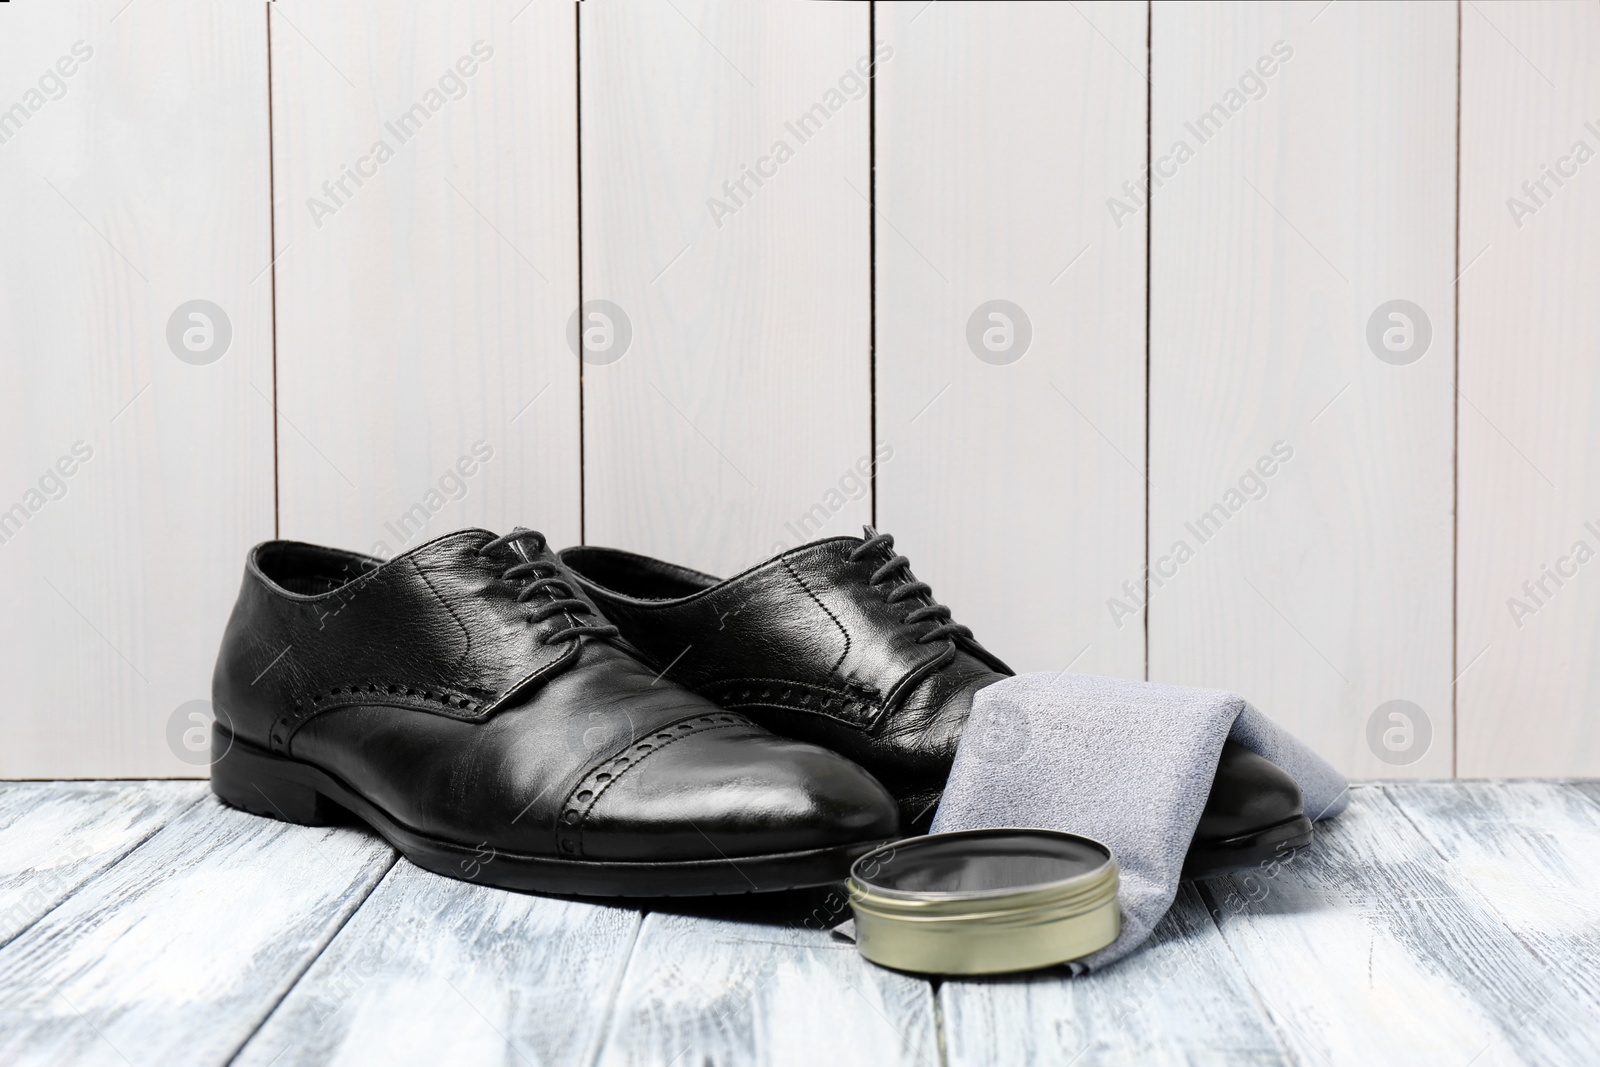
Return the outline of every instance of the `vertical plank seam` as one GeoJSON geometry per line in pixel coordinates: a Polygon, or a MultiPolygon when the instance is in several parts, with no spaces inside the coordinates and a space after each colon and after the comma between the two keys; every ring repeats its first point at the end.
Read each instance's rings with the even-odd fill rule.
{"type": "MultiPolygon", "coordinates": [[[[1391,807],[1396,810],[1412,829],[1448,868],[1449,859],[1428,834],[1424,832],[1403,804],[1388,790],[1393,783],[1379,782],[1374,784],[1378,792],[1391,807]]],[[[1449,788],[1459,788],[1453,785],[1449,788]]]]}
{"type": "MultiPolygon", "coordinates": [[[[1144,329],[1145,333],[1144,462],[1144,568],[1143,635],[1144,681],[1150,681],[1150,609],[1151,471],[1152,463],[1151,440],[1151,271],[1153,200],[1154,188],[1149,187],[1146,194],[1145,289],[1144,329]]],[[[1153,0],[1147,0],[1146,80],[1146,177],[1150,176],[1152,162],[1153,89],[1153,0]]]]}
{"type": "Polygon", "coordinates": [[[1459,626],[1459,585],[1460,437],[1459,432],[1460,318],[1461,165],[1462,47],[1462,3],[1457,0],[1457,49],[1455,147],[1455,206],[1453,314],[1452,425],[1452,574],[1451,597],[1451,668],[1452,680],[1450,689],[1452,777],[1459,778],[1459,702],[1458,698],[1459,626]]]}
{"type": "Polygon", "coordinates": [[[928,981],[923,983],[928,990],[932,1006],[936,1049],[940,1067],[949,1067],[947,1023],[942,1003],[942,990],[945,984],[941,981],[928,981]]]}
{"type": "Polygon", "coordinates": [[[191,802],[175,810],[164,820],[157,824],[103,866],[91,872],[69,890],[57,901],[9,937],[0,941],[0,950],[14,942],[92,883],[105,876],[157,834],[205,800],[206,791],[202,791],[191,802]]]}
{"type": "MultiPolygon", "coordinates": [[[[878,463],[876,458],[877,432],[877,379],[876,356],[877,328],[876,221],[877,209],[876,186],[876,59],[868,67],[869,121],[868,231],[869,253],[869,430],[868,455],[875,457],[870,465],[869,488],[870,498],[869,517],[875,530],[878,522],[878,463]]],[[[876,0],[870,0],[868,5],[869,23],[868,56],[875,56],[876,38],[875,22],[876,0]]]]}
{"type": "Polygon", "coordinates": [[[626,953],[618,967],[602,1011],[592,1056],[587,1060],[592,1067],[597,1067],[609,1043],[611,1025],[626,975],[642,934],[642,927],[648,913],[642,911],[636,911],[632,934],[626,953]]]}
{"type": "Polygon", "coordinates": [[[273,522],[273,538],[281,538],[280,485],[280,466],[278,432],[278,364],[276,282],[275,172],[272,50],[271,45],[271,0],[266,0],[263,7],[266,24],[267,122],[269,201],[268,205],[270,274],[270,352],[272,411],[273,522]]]}
{"type": "Polygon", "coordinates": [[[371,883],[364,894],[329,931],[326,937],[306,954],[303,965],[292,976],[276,1000],[262,1013],[243,1040],[226,1058],[225,1063],[232,1065],[260,1032],[267,1022],[290,995],[315,963],[377,890],[387,879],[397,867],[400,854],[391,847],[388,864],[371,883]]]}
{"type": "Polygon", "coordinates": [[[583,113],[581,87],[581,11],[580,0],[573,0],[574,27],[575,95],[577,275],[577,315],[579,320],[578,387],[579,545],[586,544],[586,436],[584,383],[585,373],[581,339],[584,324],[583,231],[583,188],[582,143],[583,113]]]}

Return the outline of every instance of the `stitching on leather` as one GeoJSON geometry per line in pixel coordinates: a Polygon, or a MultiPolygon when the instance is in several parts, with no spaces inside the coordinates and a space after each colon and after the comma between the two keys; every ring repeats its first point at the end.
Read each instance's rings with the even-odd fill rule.
{"type": "Polygon", "coordinates": [[[786,678],[745,677],[747,678],[720,679],[699,687],[701,693],[719,692],[723,690],[760,686],[765,688],[778,687],[789,689],[807,689],[828,694],[856,702],[881,702],[882,697],[876,690],[863,686],[858,686],[853,689],[842,689],[786,678]]]}
{"type": "Polygon", "coordinates": [[[366,683],[332,687],[325,691],[312,694],[303,700],[314,703],[337,696],[347,694],[353,696],[369,695],[384,696],[399,696],[439,703],[457,710],[481,711],[486,705],[460,696],[449,687],[406,685],[395,683],[366,683]]]}
{"type": "Polygon", "coordinates": [[[814,593],[788,559],[781,560],[785,567],[810,598],[823,610],[839,629],[845,640],[845,646],[835,663],[830,667],[829,675],[836,673],[848,654],[851,646],[851,635],[832,611],[814,593]]]}
{"type": "Polygon", "coordinates": [[[567,642],[567,648],[553,659],[534,668],[526,674],[501,690],[486,707],[496,710],[522,692],[545,675],[565,665],[579,653],[579,641],[567,642]]]}
{"type": "Polygon", "coordinates": [[[451,669],[458,669],[466,663],[472,653],[472,636],[470,631],[448,602],[440,594],[414,557],[410,561],[413,569],[439,603],[456,623],[465,640],[465,649],[451,669]]]}
{"type": "Polygon", "coordinates": [[[854,693],[845,693],[826,687],[784,680],[768,683],[741,680],[733,682],[720,682],[702,688],[700,692],[724,708],[746,708],[759,707],[776,708],[801,714],[820,715],[854,727],[869,728],[885,712],[885,705],[875,693],[864,688],[854,693]],[[792,690],[799,690],[806,694],[819,693],[837,699],[843,706],[835,709],[833,699],[810,703],[792,700],[792,690]],[[781,686],[785,691],[781,694],[773,693],[772,689],[781,686]],[[761,693],[749,693],[756,686],[761,686],[761,693]],[[858,709],[852,714],[852,705],[858,709]]]}
{"type": "Polygon", "coordinates": [[[751,725],[750,720],[735,713],[723,712],[718,714],[697,716],[664,725],[589,770],[563,801],[556,819],[556,831],[558,854],[583,856],[582,835],[588,817],[606,791],[635,767],[678,740],[715,729],[751,725]],[[658,736],[669,731],[679,731],[666,740],[658,740],[658,736]],[[638,745],[649,743],[651,747],[646,752],[637,753],[638,745]],[[573,800],[586,791],[591,794],[587,800],[573,800]],[[601,773],[609,776],[602,784],[595,781],[601,773]],[[614,773],[610,770],[623,760],[628,761],[614,773]],[[577,814],[577,819],[567,820],[570,814],[577,814]]]}
{"type": "Polygon", "coordinates": [[[750,724],[743,716],[726,712],[722,715],[733,721],[714,721],[719,716],[702,716],[670,724],[652,732],[656,736],[668,730],[679,729],[686,725],[693,724],[689,730],[681,732],[664,741],[656,741],[644,754],[631,755],[643,741],[633,743],[626,749],[590,770],[564,801],[557,819],[558,851],[579,856],[583,855],[582,836],[587,819],[605,792],[632,769],[675,741],[714,729],[750,724]],[[574,798],[584,791],[587,784],[591,795],[587,801],[580,801],[581,808],[571,806],[574,798]],[[609,773],[607,781],[594,788],[591,783],[602,773],[609,773]],[[624,759],[628,762],[614,774],[606,770],[624,759]],[[565,818],[575,811],[579,818],[570,822],[565,818]],[[571,847],[565,847],[570,839],[571,847]]]}
{"type": "Polygon", "coordinates": [[[885,699],[885,706],[896,706],[906,694],[924,679],[946,665],[954,659],[957,649],[953,641],[946,641],[946,647],[938,655],[906,672],[897,682],[885,699]]]}
{"type": "Polygon", "coordinates": [[[375,704],[390,703],[382,698],[398,698],[404,701],[420,701],[445,707],[454,712],[466,711],[474,715],[481,714],[488,705],[464,696],[452,688],[440,686],[408,685],[399,683],[365,683],[356,685],[338,686],[295,699],[294,721],[297,727],[317,714],[334,708],[362,702],[357,698],[372,697],[375,704]],[[348,696],[351,700],[335,704],[326,704],[322,702],[348,696]]]}
{"type": "Polygon", "coordinates": [[[449,709],[452,718],[462,719],[461,711],[473,718],[481,716],[488,705],[464,696],[449,687],[409,685],[398,683],[363,683],[337,687],[294,698],[293,712],[276,717],[269,734],[269,745],[274,751],[287,753],[292,740],[311,719],[324,712],[366,703],[406,708],[421,703],[437,705],[449,709]]]}
{"type": "Polygon", "coordinates": [[[493,704],[477,698],[486,697],[494,698],[495,694],[482,690],[472,690],[473,696],[463,696],[462,691],[446,686],[380,682],[337,686],[307,695],[293,696],[293,710],[276,716],[269,733],[269,748],[287,754],[292,740],[307,723],[320,714],[346,707],[367,705],[406,708],[432,713],[433,709],[416,705],[427,704],[446,709],[450,717],[460,721],[478,721],[493,709],[493,704]]]}

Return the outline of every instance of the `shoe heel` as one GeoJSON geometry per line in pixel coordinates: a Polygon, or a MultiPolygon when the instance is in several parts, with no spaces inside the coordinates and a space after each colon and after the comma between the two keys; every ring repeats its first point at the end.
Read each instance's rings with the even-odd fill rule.
{"type": "Polygon", "coordinates": [[[339,823],[347,818],[343,809],[318,791],[312,782],[309,768],[273,754],[236,737],[220,725],[213,723],[212,742],[211,789],[224,803],[251,813],[303,825],[318,826],[339,823]]]}

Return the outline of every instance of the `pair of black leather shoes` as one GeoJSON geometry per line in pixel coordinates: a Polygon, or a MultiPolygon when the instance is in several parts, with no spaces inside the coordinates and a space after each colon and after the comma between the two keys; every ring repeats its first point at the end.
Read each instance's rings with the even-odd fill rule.
{"type": "MultiPolygon", "coordinates": [[[[793,550],[726,581],[631,553],[587,547],[552,555],[540,534],[520,529],[501,538],[480,529],[450,534],[389,561],[295,542],[268,542],[252,550],[215,673],[212,788],[228,804],[294,822],[320,824],[357,814],[417,864],[452,877],[555,893],[637,896],[701,895],[782,889],[841,881],[853,859],[887,840],[924,829],[936,806],[976,690],[1011,672],[937,604],[886,535],[829,539],[793,550]]],[[[1212,873],[1304,843],[1310,833],[1293,780],[1270,764],[1229,745],[1191,851],[1190,875],[1212,873]]]]}

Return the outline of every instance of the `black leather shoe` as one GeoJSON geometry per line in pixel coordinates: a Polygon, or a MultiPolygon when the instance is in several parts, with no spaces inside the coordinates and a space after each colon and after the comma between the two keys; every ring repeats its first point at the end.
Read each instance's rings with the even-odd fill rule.
{"type": "Polygon", "coordinates": [[[776,890],[841,881],[854,858],[898,832],[895,802],[867,772],[832,751],[769,733],[738,712],[719,708],[637,661],[532,530],[501,536],[475,529],[448,535],[387,562],[359,554],[280,540],[253,548],[215,671],[212,788],[228,804],[297,823],[323,824],[352,811],[412,860],[440,874],[512,888],[571,894],[674,896],[776,890]]]}
{"type": "MultiPolygon", "coordinates": [[[[621,550],[583,546],[559,553],[582,587],[648,663],[727,709],[739,709],[777,733],[829,747],[868,768],[896,797],[907,832],[925,832],[937,806],[977,690],[1012,673],[915,578],[905,557],[894,552],[893,538],[867,529],[865,539],[838,536],[793,549],[727,580],[621,550]]],[[[1228,742],[1202,821],[1193,876],[1205,876],[1274,857],[1311,839],[1296,784],[1284,771],[1228,742]]]]}
{"type": "Polygon", "coordinates": [[[1309,844],[1313,836],[1313,824],[1303,811],[1303,798],[1297,783],[1285,771],[1258,754],[1233,742],[1224,742],[1213,784],[1183,866],[1183,878],[1208,877],[1287,857],[1295,850],[1309,844]]]}

